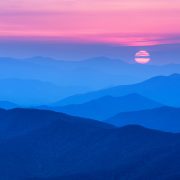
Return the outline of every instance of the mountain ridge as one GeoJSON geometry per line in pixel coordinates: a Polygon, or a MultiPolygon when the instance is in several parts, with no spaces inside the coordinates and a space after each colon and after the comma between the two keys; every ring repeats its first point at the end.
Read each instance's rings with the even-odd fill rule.
{"type": "Polygon", "coordinates": [[[114,96],[121,96],[133,93],[137,93],[141,95],[149,98],[169,106],[179,106],[180,108],[180,103],[178,87],[180,87],[180,74],[173,74],[169,76],[157,76],[149,79],[142,82],[130,85],[122,85],[100,90],[82,94],[71,96],[60,101],[52,104],[57,106],[58,105],[79,104],[87,102],[91,100],[99,98],[103,96],[109,95],[114,96]]]}
{"type": "Polygon", "coordinates": [[[170,132],[180,132],[180,120],[179,122],[180,116],[180,108],[170,107],[166,106],[162,106],[162,107],[151,109],[144,110],[131,112],[123,112],[116,115],[115,116],[108,119],[105,122],[115,125],[119,127],[125,126],[131,124],[141,125],[147,128],[170,132]]]}
{"type": "Polygon", "coordinates": [[[136,110],[149,109],[162,106],[163,105],[159,103],[143,96],[136,93],[132,93],[134,94],[129,94],[124,96],[116,97],[114,97],[110,95],[104,96],[94,100],[89,101],[89,102],[76,105],[77,104],[58,107],[50,107],[48,108],[59,112],[63,112],[72,115],[88,118],[90,118],[102,121],[115,115],[118,113],[123,112],[133,111],[136,110]]]}

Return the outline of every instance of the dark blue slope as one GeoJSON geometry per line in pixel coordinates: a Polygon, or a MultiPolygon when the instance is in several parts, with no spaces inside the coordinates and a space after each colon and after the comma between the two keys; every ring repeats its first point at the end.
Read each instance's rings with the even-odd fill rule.
{"type": "MultiPolygon", "coordinates": [[[[83,176],[87,177],[87,175],[98,177],[99,172],[103,178],[105,176],[104,172],[114,173],[119,177],[125,177],[127,178],[138,177],[143,174],[139,171],[144,168],[143,172],[148,172],[142,177],[148,177],[151,173],[150,169],[157,166],[160,167],[153,176],[162,174],[162,170],[166,169],[171,166],[172,168],[168,175],[179,173],[180,162],[174,159],[179,157],[179,153],[175,153],[180,149],[180,135],[178,134],[165,133],[153,130],[149,130],[139,126],[129,126],[121,128],[116,128],[112,126],[96,121],[60,114],[59,118],[51,123],[44,127],[40,127],[31,131],[25,135],[13,137],[7,140],[1,140],[0,143],[0,179],[12,180],[18,180],[32,178],[36,177],[41,178],[49,178],[60,177],[60,179],[68,177],[70,180],[72,176],[83,176]]],[[[17,111],[24,113],[24,109],[20,109],[17,111]]],[[[21,121],[25,121],[24,117],[21,121]]]]}

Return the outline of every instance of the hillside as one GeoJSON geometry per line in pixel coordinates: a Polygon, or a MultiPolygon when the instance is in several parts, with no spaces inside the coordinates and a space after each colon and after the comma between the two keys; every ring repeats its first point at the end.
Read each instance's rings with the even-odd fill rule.
{"type": "Polygon", "coordinates": [[[75,95],[60,101],[54,104],[53,105],[53,106],[57,106],[73,104],[81,104],[89,101],[92,100],[100,98],[104,96],[113,96],[115,97],[122,96],[134,93],[136,93],[166,105],[173,106],[179,106],[180,108],[180,98],[179,94],[180,86],[180,75],[178,74],[172,74],[174,75],[166,76],[158,76],[136,84],[130,85],[126,85],[116,86],[112,88],[105,89],[84,94],[75,95]]]}
{"type": "Polygon", "coordinates": [[[50,107],[50,109],[57,111],[62,112],[73,115],[82,117],[96,119],[101,121],[111,117],[121,112],[135,111],[138,110],[149,109],[162,106],[161,104],[152,100],[137,94],[132,94],[120,97],[105,96],[98,99],[93,100],[86,103],[80,104],[70,105],[59,107],[50,107]]]}
{"type": "Polygon", "coordinates": [[[180,108],[166,107],[162,107],[158,108],[140,111],[128,112],[120,113],[113,117],[112,117],[105,121],[107,122],[120,127],[132,124],[140,125],[148,128],[160,130],[164,131],[175,132],[180,132],[180,108]]]}
{"type": "MultiPolygon", "coordinates": [[[[118,128],[96,121],[74,117],[62,114],[60,114],[60,117],[46,126],[42,126],[22,135],[12,137],[6,140],[1,138],[0,159],[0,178],[8,180],[22,180],[34,178],[52,178],[57,177],[60,179],[77,179],[81,177],[92,179],[103,179],[115,177],[127,179],[147,179],[147,177],[154,179],[157,177],[174,177],[179,175],[180,162],[178,161],[179,157],[180,143],[179,144],[180,135],[178,134],[165,133],[148,129],[138,126],[127,126],[122,128],[118,128]]],[[[25,109],[18,109],[18,114],[23,114],[25,109]]],[[[40,125],[45,117],[41,119],[39,115],[39,119],[40,125]]],[[[47,112],[37,110],[37,112],[49,113],[47,112]]],[[[21,121],[27,121],[23,117],[21,121]]],[[[11,114],[11,110],[7,112],[11,114]]]]}

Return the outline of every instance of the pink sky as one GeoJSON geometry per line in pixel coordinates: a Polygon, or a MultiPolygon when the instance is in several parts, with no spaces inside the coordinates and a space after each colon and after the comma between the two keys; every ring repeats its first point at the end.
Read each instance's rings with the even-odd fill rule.
{"type": "Polygon", "coordinates": [[[169,43],[180,43],[180,0],[125,0],[127,1],[119,0],[28,0],[7,0],[0,2],[0,38],[19,38],[24,37],[30,40],[36,38],[44,40],[72,41],[85,42],[94,42],[130,45],[147,45],[169,43]]]}

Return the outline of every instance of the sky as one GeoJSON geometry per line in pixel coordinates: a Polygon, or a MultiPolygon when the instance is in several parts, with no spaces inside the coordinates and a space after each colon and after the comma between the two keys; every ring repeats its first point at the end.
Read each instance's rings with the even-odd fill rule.
{"type": "Polygon", "coordinates": [[[0,37],[17,38],[25,37],[29,39],[38,38],[45,40],[55,40],[68,41],[93,42],[116,43],[126,45],[144,45],[164,43],[170,43],[179,42],[180,26],[180,0],[128,0],[124,1],[120,0],[61,0],[33,0],[29,1],[25,0],[7,0],[0,2],[0,37]],[[174,38],[176,35],[178,39],[174,38]]]}
{"type": "Polygon", "coordinates": [[[119,0],[29,0],[7,0],[0,2],[0,41],[6,43],[11,41],[20,43],[21,42],[34,42],[52,44],[50,43],[91,44],[101,44],[124,46],[149,46],[165,44],[180,44],[180,0],[125,0],[127,1],[119,0]]]}

